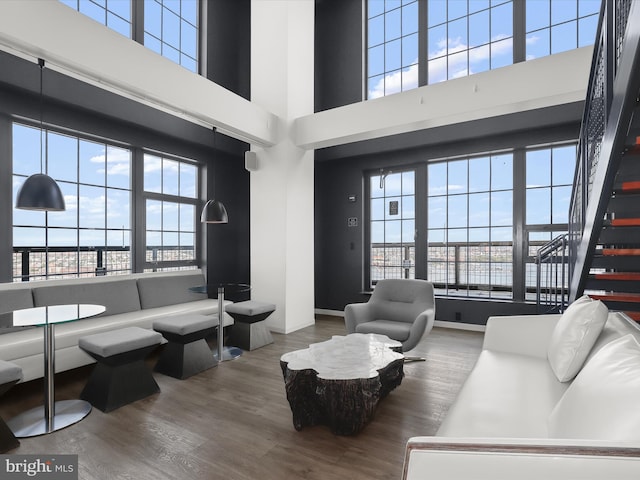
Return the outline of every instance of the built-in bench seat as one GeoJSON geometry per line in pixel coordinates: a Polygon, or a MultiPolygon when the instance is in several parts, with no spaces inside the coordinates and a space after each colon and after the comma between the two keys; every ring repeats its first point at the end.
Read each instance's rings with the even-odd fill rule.
{"type": "MultiPolygon", "coordinates": [[[[217,299],[208,299],[205,295],[192,292],[189,288],[205,284],[205,280],[201,269],[174,272],[152,273],[4,284],[0,284],[0,312],[9,312],[17,309],[69,303],[90,303],[104,305],[107,310],[99,316],[55,325],[56,373],[92,363],[93,359],[78,347],[79,338],[89,335],[134,326],[152,330],[154,321],[167,316],[190,314],[217,315],[217,299]]],[[[23,369],[23,382],[43,376],[43,333],[41,328],[14,328],[0,328],[0,359],[18,364],[23,369]]],[[[10,326],[10,318],[0,314],[0,325],[10,326]]],[[[226,314],[223,325],[231,325],[234,321],[226,314]]]]}

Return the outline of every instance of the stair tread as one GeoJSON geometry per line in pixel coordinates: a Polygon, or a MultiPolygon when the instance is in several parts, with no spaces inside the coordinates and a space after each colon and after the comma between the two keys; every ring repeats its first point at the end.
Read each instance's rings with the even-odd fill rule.
{"type": "Polygon", "coordinates": [[[640,293],[629,293],[613,292],[601,294],[591,293],[589,295],[592,299],[605,301],[609,300],[613,301],[630,302],[640,302],[640,293]]]}
{"type": "Polygon", "coordinates": [[[640,272],[605,272],[603,273],[597,273],[593,275],[594,278],[604,280],[631,280],[635,281],[640,280],[640,272]]]}
{"type": "Polygon", "coordinates": [[[640,312],[636,311],[625,311],[624,313],[628,316],[633,320],[636,321],[640,321],[640,312]]]}
{"type": "Polygon", "coordinates": [[[617,227],[622,226],[640,226],[640,218],[614,218],[616,219],[611,219],[609,222],[611,226],[617,227]]]}
{"type": "Polygon", "coordinates": [[[602,248],[602,256],[640,256],[640,248],[602,248]]]}
{"type": "Polygon", "coordinates": [[[619,190],[626,193],[640,191],[640,181],[625,181],[619,186],[618,190],[619,190]]]}

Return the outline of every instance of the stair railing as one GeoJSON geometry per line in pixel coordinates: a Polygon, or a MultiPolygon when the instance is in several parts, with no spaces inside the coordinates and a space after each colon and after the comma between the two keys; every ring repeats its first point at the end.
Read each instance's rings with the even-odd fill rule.
{"type": "Polygon", "coordinates": [[[555,238],[550,242],[538,249],[536,256],[537,277],[536,278],[536,304],[538,313],[560,313],[564,311],[568,304],[568,296],[569,273],[568,264],[569,234],[564,234],[555,238]]]}
{"type": "Polygon", "coordinates": [[[640,0],[604,0],[597,32],[580,134],[577,163],[569,214],[569,303],[582,294],[601,229],[608,201],[612,193],[614,179],[624,152],[626,136],[640,88],[640,0]]]}

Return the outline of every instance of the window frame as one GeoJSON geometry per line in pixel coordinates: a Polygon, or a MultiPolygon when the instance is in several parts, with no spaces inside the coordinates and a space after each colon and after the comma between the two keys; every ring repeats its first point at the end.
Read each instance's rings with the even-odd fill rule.
{"type": "MultiPolygon", "coordinates": [[[[128,274],[134,270],[133,254],[134,250],[134,231],[133,208],[134,199],[133,182],[133,153],[128,146],[115,141],[83,134],[77,131],[68,131],[49,125],[41,130],[41,126],[35,122],[24,119],[14,119],[11,123],[11,143],[15,145],[14,131],[16,126],[33,129],[43,137],[42,155],[46,160],[50,154],[49,149],[50,135],[68,137],[76,142],[76,165],[75,180],[59,178],[56,180],[63,190],[69,186],[73,187],[76,200],[80,200],[83,187],[103,189],[105,197],[104,213],[104,222],[101,227],[81,225],[80,218],[80,204],[76,203],[75,225],[53,225],[49,215],[58,215],[58,212],[36,212],[44,217],[42,224],[17,224],[14,216],[11,221],[13,238],[15,229],[42,229],[44,234],[44,245],[16,245],[12,239],[12,278],[13,282],[49,278],[73,278],[90,276],[128,274]],[[84,182],[81,178],[81,142],[96,144],[104,146],[105,169],[103,184],[84,182]],[[128,188],[109,185],[106,167],[110,148],[129,152],[129,161],[128,188]],[[110,191],[129,192],[129,228],[109,228],[109,215],[108,200],[110,191]],[[62,261],[68,268],[75,263],[75,271],[68,270],[58,273],[49,271],[50,258],[56,253],[75,252],[75,261],[62,261]],[[49,238],[51,233],[75,230],[75,245],[63,246],[51,245],[49,238]],[[128,252],[129,260],[127,268],[109,269],[110,252],[128,252]],[[104,245],[81,245],[82,232],[102,232],[104,236],[104,245]],[[128,233],[128,245],[117,247],[109,244],[107,237],[110,232],[128,233]],[[31,252],[44,256],[44,267],[40,273],[31,273],[29,258],[31,252]],[[92,270],[82,269],[82,254],[91,261],[87,253],[93,255],[92,251],[96,254],[95,266],[92,270]]],[[[13,182],[17,176],[25,179],[31,174],[17,173],[13,167],[11,171],[13,182]]],[[[45,170],[48,161],[42,163],[45,170]]],[[[13,202],[15,202],[15,192],[13,192],[13,202]]],[[[15,151],[11,159],[13,164],[15,151]]],[[[57,175],[51,174],[55,180],[57,175]]]]}
{"type": "Polygon", "coordinates": [[[101,24],[143,45],[147,48],[157,53],[192,72],[197,74],[207,70],[203,67],[204,59],[202,52],[202,39],[204,11],[205,6],[201,0],[180,0],[180,12],[176,13],[172,8],[164,5],[164,0],[129,0],[129,19],[125,19],[118,13],[109,9],[109,1],[104,6],[93,0],[57,0],[62,3],[101,24]],[[178,17],[178,46],[163,40],[165,36],[164,21],[165,10],[178,17]],[[160,16],[159,37],[146,30],[147,19],[150,17],[145,13],[145,8],[152,3],[158,4],[161,12],[160,16]],[[195,30],[195,42],[193,46],[196,56],[187,54],[182,47],[183,36],[182,32],[185,22],[195,30]],[[195,2],[195,24],[182,16],[182,6],[185,1],[195,2]],[[129,35],[125,35],[120,31],[109,25],[109,14],[129,24],[129,35]],[[104,20],[99,19],[82,11],[82,5],[91,5],[96,9],[104,10],[104,20]],[[165,47],[175,50],[178,56],[178,61],[164,53],[165,47]],[[183,56],[188,58],[192,63],[189,67],[182,62],[183,56]],[[159,51],[151,46],[152,40],[160,44],[159,51]]]}
{"type": "MultiPolygon", "coordinates": [[[[201,180],[203,173],[203,169],[200,163],[195,160],[168,154],[150,149],[142,149],[140,157],[143,171],[145,160],[147,155],[178,163],[178,165],[184,164],[195,167],[195,193],[194,197],[183,196],[179,194],[174,194],[145,190],[144,177],[141,181],[141,210],[143,219],[141,229],[142,247],[141,264],[143,271],[163,271],[198,268],[201,264],[200,227],[198,220],[198,212],[202,205],[200,194],[201,180]],[[165,233],[176,233],[179,239],[182,232],[180,228],[180,205],[189,205],[194,207],[193,231],[183,231],[193,235],[193,258],[168,260],[161,259],[151,260],[147,258],[149,247],[147,240],[149,230],[148,226],[147,209],[149,201],[164,202],[178,205],[178,230],[153,229],[152,231],[159,233],[162,239],[165,233]]],[[[180,249],[180,240],[178,240],[177,248],[180,249]]],[[[165,217],[162,210],[161,218],[165,217]]],[[[161,243],[161,249],[165,245],[161,243]]]]}
{"type": "MultiPolygon", "coordinates": [[[[519,302],[532,301],[527,282],[527,264],[531,257],[529,253],[529,237],[532,232],[560,232],[567,224],[527,225],[525,212],[526,206],[526,152],[531,151],[566,147],[578,145],[576,140],[565,140],[558,142],[548,142],[532,145],[522,145],[486,152],[457,156],[434,158],[409,165],[389,166],[382,169],[397,172],[413,169],[416,173],[415,180],[415,224],[416,228],[415,243],[415,278],[428,279],[428,263],[427,244],[429,227],[427,202],[434,196],[429,194],[428,177],[429,166],[445,162],[486,157],[490,155],[512,154],[512,182],[511,186],[512,198],[511,224],[506,227],[512,229],[512,250],[511,259],[512,265],[511,294],[510,298],[500,295],[475,294],[470,290],[466,290],[462,295],[440,291],[435,292],[439,296],[450,298],[491,299],[501,301],[519,302]]],[[[379,169],[363,171],[363,198],[367,200],[363,204],[364,223],[363,228],[364,240],[363,289],[370,290],[372,284],[371,277],[372,263],[371,259],[372,241],[371,224],[372,220],[371,209],[371,177],[381,174],[379,169]]],[[[554,209],[553,203],[549,208],[554,209]]]]}
{"type": "MultiPolygon", "coordinates": [[[[512,8],[511,44],[512,60],[509,65],[527,61],[527,38],[529,34],[526,23],[526,2],[522,0],[501,0],[486,3],[490,18],[492,9],[504,6],[507,2],[511,2],[512,8]]],[[[429,62],[428,53],[430,48],[428,40],[430,27],[428,21],[428,0],[419,0],[418,9],[418,80],[417,85],[410,88],[421,87],[432,83],[429,79],[429,62]]],[[[370,95],[369,56],[369,2],[382,0],[363,0],[363,13],[362,18],[363,24],[362,47],[362,84],[363,100],[370,100],[374,98],[370,95]]],[[[581,42],[580,26],[583,21],[591,19],[590,24],[594,30],[592,45],[595,40],[595,34],[600,13],[590,13],[580,16],[580,6],[578,1],[575,19],[576,23],[577,39],[576,48],[590,44],[581,42]]],[[[458,21],[465,18],[466,26],[466,38],[469,39],[469,26],[470,18],[468,6],[466,6],[467,15],[451,20],[458,21]]],[[[469,42],[467,41],[466,50],[454,53],[460,56],[464,51],[467,59],[467,72],[465,76],[469,75],[469,42]]],[[[491,26],[489,26],[489,43],[475,48],[477,49],[486,46],[491,50],[491,45],[498,43],[491,38],[491,26]]],[[[443,25],[448,25],[449,21],[445,12],[445,20],[443,25]]],[[[448,54],[444,54],[441,58],[448,62],[448,54]]],[[[387,72],[380,75],[383,82],[387,72]]],[[[480,10],[475,10],[471,15],[477,14],[480,10]]],[[[447,63],[447,80],[449,75],[447,63]]],[[[491,63],[491,52],[488,60],[491,63]]],[[[489,70],[495,69],[490,65],[489,70]]],[[[405,2],[398,2],[400,6],[405,2]]],[[[465,0],[452,0],[458,2],[465,0]]],[[[410,90],[406,88],[399,91],[410,90]]],[[[500,64],[497,68],[505,65],[500,64]]],[[[384,15],[384,6],[382,10],[384,15]]]]}

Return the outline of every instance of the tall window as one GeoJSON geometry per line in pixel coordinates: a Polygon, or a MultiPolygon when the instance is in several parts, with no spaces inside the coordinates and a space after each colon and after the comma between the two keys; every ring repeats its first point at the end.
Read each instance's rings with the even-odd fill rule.
{"type": "Polygon", "coordinates": [[[198,35],[199,28],[198,9],[199,5],[198,0],[133,0],[60,0],[61,2],[118,32],[143,44],[148,48],[193,72],[198,73],[198,35]],[[137,38],[132,21],[135,12],[136,16],[144,18],[144,33],[143,38],[137,38]]]}
{"type": "MultiPolygon", "coordinates": [[[[65,277],[88,276],[131,272],[131,151],[111,145],[49,131],[43,134],[43,149],[49,174],[58,182],[66,201],[66,212],[44,212],[13,209],[13,274],[15,281],[49,277],[65,277]]],[[[20,124],[13,124],[13,194],[14,202],[19,189],[29,175],[40,172],[40,129],[20,124]]]]}
{"type": "Polygon", "coordinates": [[[370,250],[371,265],[370,278],[372,287],[379,279],[390,278],[415,278],[415,175],[414,171],[393,173],[384,173],[371,176],[370,183],[371,252],[370,250]]]}
{"type": "Polygon", "coordinates": [[[419,2],[412,0],[367,0],[367,31],[366,51],[367,67],[367,98],[371,99],[414,88],[424,84],[431,84],[486,71],[528,60],[588,45],[594,44],[601,4],[600,0],[486,0],[426,0],[419,2]],[[521,14],[526,18],[525,25],[518,20],[521,14]],[[527,44],[525,49],[513,47],[527,44]],[[420,44],[419,35],[425,38],[420,44]]]}
{"type": "Polygon", "coordinates": [[[513,8],[512,1],[498,0],[486,1],[446,0],[428,0],[428,83],[435,83],[497,68],[513,63],[513,8]]]}
{"type": "Polygon", "coordinates": [[[474,295],[481,294],[492,297],[511,297],[513,277],[513,155],[511,153],[430,164],[428,168],[428,224],[427,277],[443,293],[453,295],[474,295]]]}
{"type": "Polygon", "coordinates": [[[368,71],[367,78],[368,98],[375,98],[418,87],[418,0],[368,0],[367,27],[368,35],[368,71]]]}
{"type": "Polygon", "coordinates": [[[132,17],[131,0],[59,0],[63,3],[85,15],[129,38],[132,38],[132,17]]]}
{"type": "Polygon", "coordinates": [[[196,266],[196,208],[198,204],[198,167],[193,163],[148,153],[144,154],[144,189],[146,220],[146,249],[145,264],[147,270],[171,269],[196,266]]]}
{"type": "Polygon", "coordinates": [[[198,69],[198,0],[144,0],[144,45],[154,51],[192,71],[197,73],[198,69]]]}
{"type": "MultiPolygon", "coordinates": [[[[568,213],[571,197],[573,180],[577,154],[575,144],[547,148],[531,149],[526,151],[526,228],[528,240],[528,256],[526,268],[526,282],[527,292],[532,296],[536,285],[536,267],[534,263],[537,250],[543,245],[559,235],[568,232],[568,213]]],[[[568,282],[568,271],[564,279],[568,282]]],[[[546,275],[542,275],[542,280],[546,279],[546,275]]]]}
{"type": "Polygon", "coordinates": [[[594,44],[595,37],[602,0],[526,0],[526,60],[562,52],[579,47],[594,44]]]}

